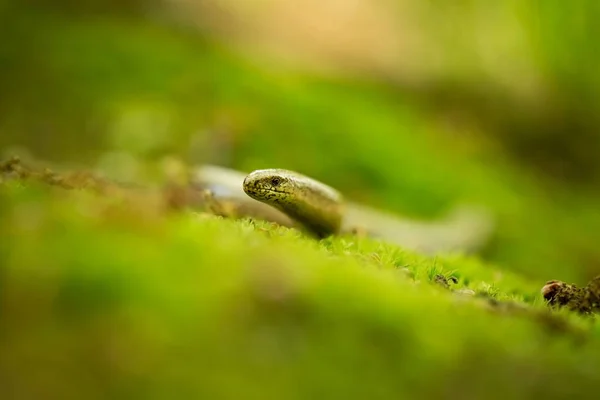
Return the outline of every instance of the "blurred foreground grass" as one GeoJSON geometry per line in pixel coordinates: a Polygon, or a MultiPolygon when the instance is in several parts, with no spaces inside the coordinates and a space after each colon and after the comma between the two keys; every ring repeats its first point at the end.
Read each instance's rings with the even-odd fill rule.
{"type": "Polygon", "coordinates": [[[319,242],[301,236],[297,231],[246,221],[230,221],[202,214],[165,212],[158,199],[148,195],[135,198],[99,197],[84,191],[71,191],[10,181],[0,186],[0,312],[3,320],[0,347],[0,385],[6,398],[299,398],[315,397],[328,398],[528,398],[592,397],[599,389],[596,377],[600,347],[600,332],[595,321],[561,313],[547,314],[539,292],[540,284],[460,256],[430,259],[367,240],[330,239],[319,242]],[[454,294],[430,283],[435,274],[458,277],[457,287],[467,287],[500,301],[525,302],[530,312],[493,307],[488,300],[454,294]]]}

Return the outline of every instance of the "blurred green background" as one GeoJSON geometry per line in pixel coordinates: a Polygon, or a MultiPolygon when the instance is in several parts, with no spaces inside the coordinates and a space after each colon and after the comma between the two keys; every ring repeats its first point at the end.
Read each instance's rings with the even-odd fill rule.
{"type": "MultiPolygon", "coordinates": [[[[531,301],[545,281],[558,278],[583,284],[600,273],[600,116],[600,50],[596,41],[600,3],[590,0],[570,3],[534,0],[422,2],[416,0],[298,1],[284,0],[87,0],[0,1],[0,154],[28,154],[66,168],[90,168],[121,181],[146,182],[158,179],[155,166],[169,155],[193,164],[208,162],[244,170],[278,167],[301,171],[337,187],[351,199],[409,216],[433,220],[458,203],[486,205],[498,218],[498,231],[481,255],[486,265],[457,260],[455,270],[474,281],[500,280],[504,291],[515,282],[512,294],[531,301]],[[529,278],[528,285],[509,275],[503,283],[491,265],[529,278]]],[[[560,396],[565,385],[593,391],[597,343],[576,355],[561,340],[550,343],[538,327],[496,318],[472,309],[457,311],[447,298],[407,285],[398,291],[395,281],[344,267],[308,242],[297,245],[285,238],[274,247],[266,238],[249,238],[251,226],[218,221],[199,228],[178,220],[163,220],[87,210],[84,201],[73,217],[71,198],[60,204],[38,199],[35,192],[6,195],[8,205],[0,204],[1,228],[0,261],[9,260],[1,274],[0,315],[10,321],[0,344],[0,388],[7,376],[23,391],[30,372],[40,387],[65,395],[93,395],[97,383],[115,397],[143,393],[149,398],[168,398],[174,386],[185,399],[200,394],[236,398],[244,387],[248,398],[281,394],[391,397],[400,393],[441,398],[465,391],[465,398],[545,397],[560,396]],[[293,286],[288,294],[268,291],[284,282],[293,286]],[[357,378],[364,382],[364,394],[345,384],[357,378]],[[462,388],[463,379],[477,379],[481,385],[462,388]],[[60,380],[64,372],[78,376],[77,383],[60,380]],[[207,386],[199,389],[193,381],[201,373],[207,386]],[[66,348],[64,357],[43,349],[66,348]],[[211,282],[198,294],[195,282],[211,282]],[[258,249],[247,250],[251,239],[259,242],[258,249]],[[503,391],[487,391],[492,383],[503,391]]],[[[403,265],[409,255],[385,248],[386,264],[403,265]]],[[[361,257],[380,251],[340,242],[361,257]]],[[[435,271],[430,260],[414,262],[435,271]]],[[[44,397],[33,390],[28,398],[44,397]]]]}
{"type": "Polygon", "coordinates": [[[29,152],[37,157],[62,164],[91,166],[123,180],[148,179],[136,163],[156,161],[169,153],[191,163],[210,162],[247,170],[274,166],[299,170],[328,182],[356,200],[407,215],[433,218],[460,200],[486,205],[499,215],[499,232],[484,254],[487,259],[538,278],[586,279],[600,271],[600,249],[596,244],[600,230],[600,214],[597,210],[599,176],[600,121],[596,111],[600,103],[599,55],[594,41],[598,3],[584,0],[564,9],[560,2],[508,1],[492,5],[482,0],[433,4],[410,1],[309,2],[300,10],[292,1],[51,1],[33,0],[25,2],[2,2],[0,62],[0,145],[7,154],[29,152]]]}
{"type": "Polygon", "coordinates": [[[352,198],[397,212],[425,217],[437,215],[452,203],[465,200],[484,203],[500,214],[499,234],[485,254],[491,260],[536,276],[586,278],[600,271],[600,249],[596,245],[600,224],[600,213],[596,211],[600,166],[597,155],[600,144],[598,58],[595,17],[600,4],[582,1],[565,9],[558,2],[508,1],[493,5],[481,0],[423,5],[415,1],[308,4],[301,10],[287,1],[84,1],[35,1],[2,3],[0,62],[0,144],[7,152],[25,148],[41,159],[94,166],[127,179],[139,179],[129,157],[152,162],[169,153],[193,163],[212,162],[247,170],[275,166],[300,170],[340,188],[352,198]]]}

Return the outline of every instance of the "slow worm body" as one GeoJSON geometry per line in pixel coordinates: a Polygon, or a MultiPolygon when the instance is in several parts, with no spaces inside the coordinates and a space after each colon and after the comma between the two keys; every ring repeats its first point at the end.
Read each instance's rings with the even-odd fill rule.
{"type": "Polygon", "coordinates": [[[193,183],[197,186],[209,189],[216,198],[235,202],[242,215],[273,221],[283,225],[300,228],[320,238],[341,233],[365,232],[370,236],[411,249],[430,254],[445,252],[475,252],[487,243],[494,227],[493,221],[488,211],[475,207],[459,207],[442,220],[432,221],[417,221],[348,201],[335,189],[310,177],[292,171],[280,169],[266,169],[254,171],[249,174],[221,167],[206,165],[194,170],[193,183]]]}

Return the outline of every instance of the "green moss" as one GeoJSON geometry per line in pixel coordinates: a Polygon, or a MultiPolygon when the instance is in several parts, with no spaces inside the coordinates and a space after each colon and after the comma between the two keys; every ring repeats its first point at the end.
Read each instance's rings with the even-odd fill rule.
{"type": "Polygon", "coordinates": [[[207,398],[303,398],[314,396],[333,398],[388,398],[401,396],[427,398],[454,395],[481,398],[528,398],[541,395],[552,397],[558,387],[572,394],[585,392],[595,386],[594,361],[600,352],[597,330],[574,316],[546,314],[538,284],[469,258],[450,256],[431,259],[368,239],[330,238],[319,242],[290,229],[248,220],[232,220],[191,212],[165,214],[152,202],[136,198],[115,203],[114,198],[78,191],[49,191],[47,186],[9,181],[0,186],[0,232],[2,332],[0,370],[17,398],[36,396],[131,398],[133,394],[147,398],[200,397],[207,398]],[[458,278],[452,289],[494,287],[495,298],[518,303],[518,307],[499,306],[473,296],[459,296],[430,282],[435,273],[458,278]]]}

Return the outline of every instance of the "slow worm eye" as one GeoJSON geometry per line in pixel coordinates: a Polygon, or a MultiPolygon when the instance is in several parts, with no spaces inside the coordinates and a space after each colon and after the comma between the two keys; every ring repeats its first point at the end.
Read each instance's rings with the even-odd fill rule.
{"type": "Polygon", "coordinates": [[[277,186],[281,183],[281,179],[278,177],[273,177],[271,180],[271,185],[273,186],[277,186]]]}

